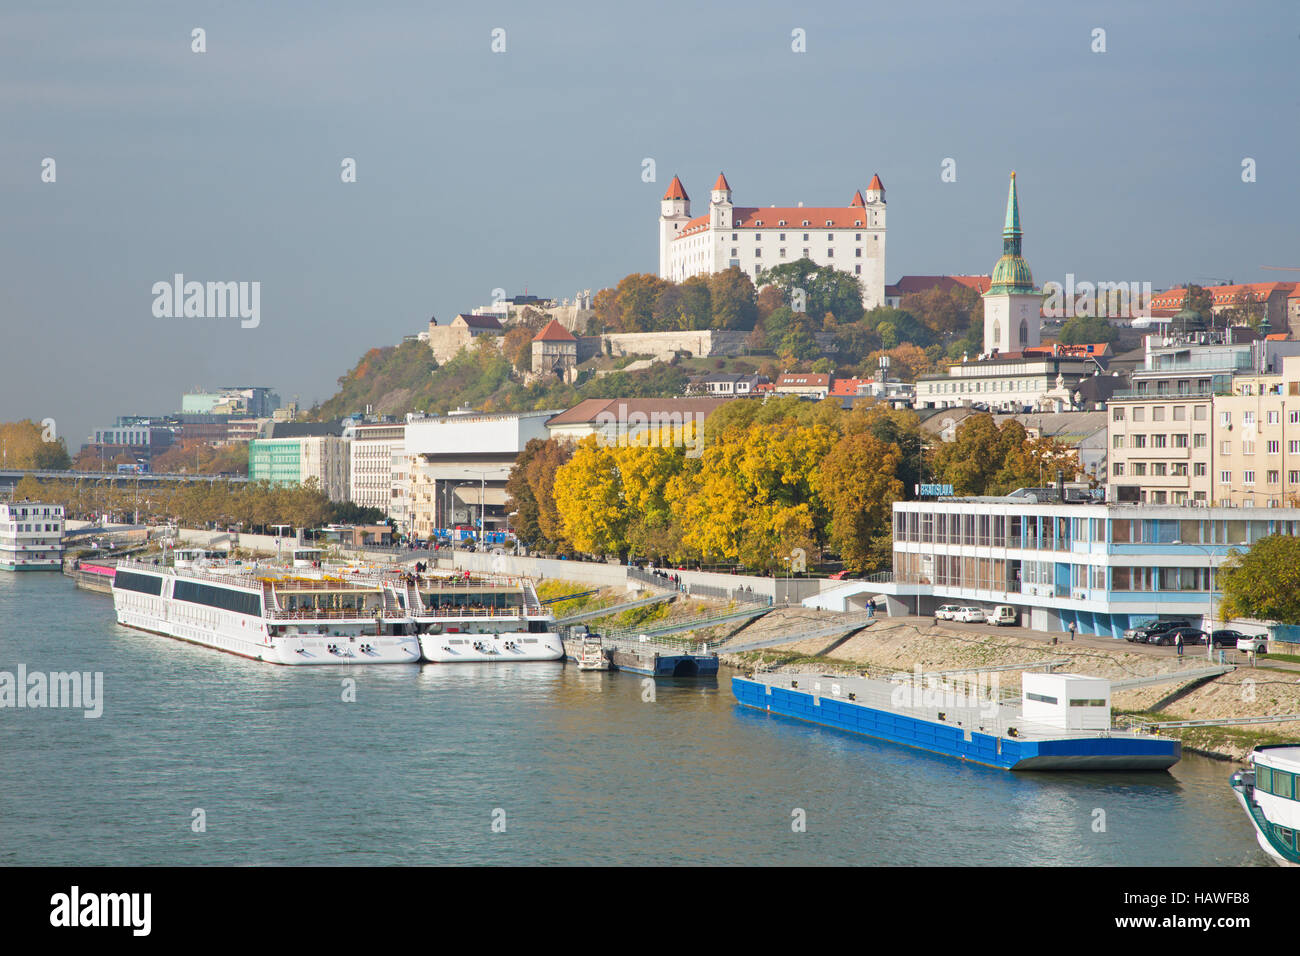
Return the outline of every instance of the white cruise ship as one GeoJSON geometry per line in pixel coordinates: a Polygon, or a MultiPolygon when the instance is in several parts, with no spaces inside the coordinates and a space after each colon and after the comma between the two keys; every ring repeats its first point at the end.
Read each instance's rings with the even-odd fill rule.
{"type": "Polygon", "coordinates": [[[284,665],[559,660],[564,656],[562,642],[553,629],[553,615],[541,605],[529,580],[501,576],[473,576],[462,573],[420,575],[352,566],[298,567],[313,562],[294,560],[295,567],[215,562],[197,552],[180,551],[174,567],[130,560],[119,562],[112,585],[117,623],[260,660],[284,665]]]}
{"type": "Polygon", "coordinates": [[[17,501],[0,503],[0,570],[17,571],[40,570],[60,570],[62,565],[64,524],[64,506],[42,502],[17,501]]]}
{"type": "Polygon", "coordinates": [[[262,661],[287,665],[393,663],[418,663],[421,651],[400,585],[373,572],[340,569],[336,571],[307,571],[254,565],[214,564],[208,567],[170,567],[130,560],[118,563],[112,586],[117,623],[262,661]]]}
{"type": "Polygon", "coordinates": [[[539,600],[531,580],[500,575],[476,577],[464,572],[420,576],[409,584],[406,602],[413,614],[423,659],[436,663],[524,661],[561,661],[565,653],[559,634],[554,631],[554,616],[539,600]]]}
{"type": "Polygon", "coordinates": [[[1231,777],[1231,786],[1251,819],[1260,847],[1279,865],[1300,866],[1300,796],[1300,744],[1259,746],[1248,756],[1254,771],[1241,771],[1231,777]]]}

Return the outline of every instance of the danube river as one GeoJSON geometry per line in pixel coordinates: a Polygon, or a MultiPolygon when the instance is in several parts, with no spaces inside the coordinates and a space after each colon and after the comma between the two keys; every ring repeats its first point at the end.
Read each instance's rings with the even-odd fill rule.
{"type": "Polygon", "coordinates": [[[636,675],[585,673],[557,664],[286,668],[258,663],[116,626],[108,597],[78,590],[61,574],[0,574],[0,672],[103,672],[102,716],[88,720],[78,709],[0,709],[0,863],[80,865],[217,864],[464,864],[1267,865],[1227,784],[1232,765],[1189,755],[1168,774],[1010,774],[737,708],[725,672],[717,683],[661,682],[650,701],[636,675]]]}

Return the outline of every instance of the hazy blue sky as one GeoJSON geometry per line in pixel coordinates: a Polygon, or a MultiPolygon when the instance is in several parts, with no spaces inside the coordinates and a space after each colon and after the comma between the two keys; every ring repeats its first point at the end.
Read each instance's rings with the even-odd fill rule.
{"type": "Polygon", "coordinates": [[[1262,281],[1300,278],[1259,266],[1299,266],[1300,5],[1292,3],[792,3],[175,3],[11,3],[0,12],[0,302],[4,325],[0,419],[54,417],[74,453],[90,429],[118,414],[175,412],[189,387],[264,383],[306,403],[327,397],[362,352],[488,300],[494,287],[564,296],[658,267],[657,204],[673,173],[681,174],[698,216],[719,168],[726,171],[738,204],[844,204],[879,171],[889,199],[887,275],[988,272],[997,258],[1008,171],[1018,170],[1026,255],[1037,279],[1151,281],[1157,289],[1189,279],[1262,281]],[[261,281],[261,326],[243,330],[236,319],[155,319],[151,286],[179,272],[199,281],[261,281]],[[357,159],[358,183],[340,183],[342,158],[357,159]],[[190,52],[192,28],[206,29],[207,53],[190,52]],[[939,181],[943,158],[957,160],[957,182],[939,181]],[[40,182],[43,158],[56,159],[57,183],[40,182]],[[1242,183],[1242,158],[1256,159],[1258,182],[1242,183]],[[657,182],[641,181],[642,158],[657,160],[657,182]],[[506,53],[490,51],[493,28],[506,29],[506,53]],[[1090,52],[1095,27],[1105,28],[1107,53],[1090,52]],[[793,29],[806,30],[807,53],[791,52],[793,29]]]}

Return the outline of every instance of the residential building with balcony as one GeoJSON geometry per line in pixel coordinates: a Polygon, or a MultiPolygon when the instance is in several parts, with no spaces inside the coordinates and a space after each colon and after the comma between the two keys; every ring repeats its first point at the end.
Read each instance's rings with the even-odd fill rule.
{"type": "Polygon", "coordinates": [[[1230,424],[1217,409],[1217,398],[1231,395],[1236,379],[1276,370],[1286,355],[1300,355],[1300,342],[1263,339],[1249,329],[1232,329],[1173,336],[1147,336],[1144,364],[1132,373],[1132,388],[1112,394],[1108,403],[1109,499],[1119,502],[1159,504],[1208,504],[1224,499],[1215,472],[1214,456],[1219,443],[1233,438],[1219,433],[1230,424]]]}
{"type": "Polygon", "coordinates": [[[62,505],[28,501],[0,502],[0,570],[17,571],[40,570],[60,570],[62,566],[64,523],[64,509],[62,505]]]}
{"type": "Polygon", "coordinates": [[[1214,483],[1213,501],[1217,504],[1239,507],[1294,507],[1300,503],[1300,355],[1282,358],[1282,373],[1277,375],[1240,376],[1234,380],[1229,394],[1215,397],[1213,420],[1216,427],[1212,472],[1214,483]]]}

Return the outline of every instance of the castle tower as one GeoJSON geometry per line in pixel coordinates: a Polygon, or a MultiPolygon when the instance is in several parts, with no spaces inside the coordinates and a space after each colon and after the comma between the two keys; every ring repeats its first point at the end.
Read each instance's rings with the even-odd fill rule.
{"type": "Polygon", "coordinates": [[[660,278],[679,280],[670,274],[670,244],[690,218],[690,200],[678,176],[675,175],[661,201],[660,230],[660,278]]]}
{"type": "Polygon", "coordinates": [[[992,273],[990,288],[984,295],[984,354],[1016,352],[1040,344],[1040,329],[1041,290],[1035,289],[1029,266],[1021,254],[1022,233],[1020,225],[1015,171],[1011,175],[1003,234],[1003,252],[992,273]]]}
{"type": "Polygon", "coordinates": [[[712,228],[725,230],[733,228],[733,216],[734,208],[732,200],[732,191],[724,175],[721,171],[711,191],[710,214],[710,224],[712,228]]]}

